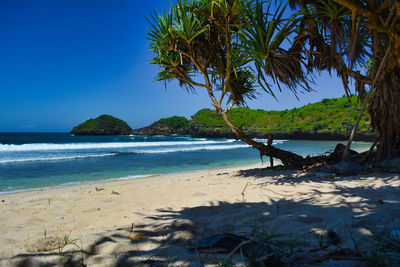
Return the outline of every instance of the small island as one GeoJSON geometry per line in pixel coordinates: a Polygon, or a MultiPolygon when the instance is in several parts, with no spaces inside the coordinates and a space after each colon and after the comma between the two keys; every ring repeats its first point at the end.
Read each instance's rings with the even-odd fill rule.
{"type": "Polygon", "coordinates": [[[79,135],[127,135],[132,133],[131,127],[124,121],[114,117],[110,115],[103,114],[95,119],[90,119],[84,122],[73,128],[70,134],[79,135]]]}

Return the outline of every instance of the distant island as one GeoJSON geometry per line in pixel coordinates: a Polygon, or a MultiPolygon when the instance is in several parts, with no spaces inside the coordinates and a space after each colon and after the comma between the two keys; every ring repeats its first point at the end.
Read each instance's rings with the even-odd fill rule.
{"type": "MultiPolygon", "coordinates": [[[[329,99],[324,99],[319,102],[288,110],[278,111],[267,111],[259,109],[255,110],[243,107],[232,109],[228,116],[235,125],[241,126],[248,136],[260,138],[266,138],[270,133],[274,135],[274,138],[285,139],[316,140],[342,140],[347,139],[354,125],[360,110],[360,104],[356,96],[351,96],[351,104],[346,97],[329,99]]],[[[142,135],[189,135],[193,137],[226,138],[236,138],[227,127],[219,115],[214,113],[209,109],[202,109],[192,116],[190,120],[181,116],[175,116],[161,119],[143,128],[132,130],[126,122],[109,115],[102,115],[95,119],[91,119],[75,127],[71,132],[76,135],[125,135],[129,134],[142,135]]],[[[365,114],[360,122],[358,133],[355,140],[374,141],[376,137],[370,127],[370,120],[368,114],[365,114]]]]}
{"type": "Polygon", "coordinates": [[[124,121],[119,119],[112,116],[103,114],[95,119],[90,119],[84,122],[73,128],[71,133],[77,135],[127,135],[132,133],[132,128],[124,121]]]}

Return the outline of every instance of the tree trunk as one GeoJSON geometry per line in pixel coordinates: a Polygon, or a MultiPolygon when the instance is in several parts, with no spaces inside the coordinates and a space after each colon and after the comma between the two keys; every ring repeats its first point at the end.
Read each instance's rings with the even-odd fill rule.
{"type": "Polygon", "coordinates": [[[220,112],[220,116],[221,115],[225,123],[232,132],[236,135],[237,139],[242,141],[248,144],[259,151],[261,158],[263,155],[279,159],[286,167],[298,169],[303,167],[304,159],[303,157],[294,153],[276,148],[271,145],[266,145],[260,142],[255,141],[244,134],[243,130],[240,128],[236,128],[229,120],[225,112],[220,112]]]}
{"type": "MultiPolygon", "coordinates": [[[[395,156],[400,156],[400,42],[395,41],[382,33],[374,32],[373,39],[373,43],[374,65],[375,69],[373,73],[374,75],[378,72],[377,68],[383,60],[385,52],[387,46],[392,47],[388,62],[384,66],[383,74],[379,78],[376,87],[376,91],[368,108],[371,119],[371,124],[372,128],[377,130],[380,140],[377,147],[378,151],[376,160],[380,161],[385,159],[389,159],[395,156]]],[[[396,16],[389,29],[397,28],[400,32],[400,20],[396,16]]]]}
{"type": "Polygon", "coordinates": [[[400,81],[399,83],[400,75],[400,69],[396,68],[395,70],[389,73],[387,72],[377,87],[375,96],[373,98],[368,110],[371,118],[372,127],[378,131],[380,139],[378,146],[377,160],[379,161],[392,158],[392,157],[400,155],[400,81]]]}

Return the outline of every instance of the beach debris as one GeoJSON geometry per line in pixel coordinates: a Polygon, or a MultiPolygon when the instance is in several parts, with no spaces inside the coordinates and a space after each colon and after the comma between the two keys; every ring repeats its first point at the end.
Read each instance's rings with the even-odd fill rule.
{"type": "Polygon", "coordinates": [[[337,175],[351,175],[358,174],[362,172],[364,168],[359,163],[350,161],[346,161],[334,165],[332,166],[331,171],[337,175]]]}
{"type": "Polygon", "coordinates": [[[105,189],[103,188],[98,188],[96,187],[95,189],[97,192],[102,191],[105,189]]]}
{"type": "Polygon", "coordinates": [[[197,242],[195,246],[195,249],[200,252],[217,253],[226,253],[230,252],[236,247],[244,241],[248,241],[249,239],[245,237],[227,233],[223,233],[225,234],[219,234],[207,237],[197,242]]]}
{"type": "MultiPolygon", "coordinates": [[[[344,144],[340,143],[338,143],[335,147],[334,151],[332,152],[331,157],[334,157],[338,159],[342,159],[344,151],[346,150],[346,146],[344,144]]],[[[347,156],[353,156],[359,154],[359,153],[355,151],[350,149],[348,152],[347,156]]]]}
{"type": "Polygon", "coordinates": [[[241,194],[242,196],[242,201],[244,201],[245,194],[244,193],[247,188],[248,184],[248,182],[247,182],[241,194]]]}
{"type": "Polygon", "coordinates": [[[340,237],[336,232],[331,229],[327,232],[328,243],[332,245],[337,245],[341,242],[341,238],[340,237]]]}
{"type": "MultiPolygon", "coordinates": [[[[268,135],[267,146],[270,147],[271,147],[273,143],[273,135],[271,134],[268,135]]],[[[270,167],[274,167],[274,161],[272,156],[270,156],[270,167]]],[[[262,163],[263,163],[262,159],[262,155],[260,155],[262,163]]]]}
{"type": "Polygon", "coordinates": [[[374,169],[380,171],[393,173],[397,173],[400,172],[400,158],[394,158],[390,160],[386,160],[376,163],[372,164],[372,166],[370,166],[370,169],[374,169]]]}
{"type": "Polygon", "coordinates": [[[335,178],[335,173],[329,172],[314,172],[311,174],[313,174],[317,177],[322,178],[335,178]]]}
{"type": "Polygon", "coordinates": [[[112,191],[112,194],[119,195],[120,195],[120,193],[116,191],[112,191]]]}
{"type": "Polygon", "coordinates": [[[308,172],[309,172],[322,168],[320,167],[324,167],[324,164],[320,162],[313,164],[309,166],[304,166],[303,171],[308,172]]]}
{"type": "Polygon", "coordinates": [[[129,238],[133,232],[134,223],[132,222],[130,231],[127,237],[129,238]]]}
{"type": "Polygon", "coordinates": [[[198,241],[192,251],[196,251],[200,253],[230,253],[230,255],[235,253],[241,251],[243,255],[247,260],[259,261],[263,261],[273,256],[271,248],[267,245],[250,239],[246,237],[228,233],[224,233],[211,236],[198,241]]]}
{"type": "Polygon", "coordinates": [[[145,235],[141,233],[137,234],[131,238],[133,239],[131,240],[136,240],[141,239],[145,237],[145,235]]]}
{"type": "Polygon", "coordinates": [[[5,202],[5,200],[0,201],[3,202],[5,202]]]}

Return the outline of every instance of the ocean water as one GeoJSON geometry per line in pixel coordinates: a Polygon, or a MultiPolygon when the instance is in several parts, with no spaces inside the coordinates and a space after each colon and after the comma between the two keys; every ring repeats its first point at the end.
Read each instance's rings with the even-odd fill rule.
{"type": "MultiPolygon", "coordinates": [[[[195,138],[184,136],[74,136],[67,133],[0,133],[0,194],[33,189],[68,185],[113,179],[131,179],[156,174],[174,173],[186,171],[259,163],[260,161],[258,152],[242,142],[231,139],[219,139],[195,138]]],[[[338,141],[309,141],[275,140],[274,145],[279,148],[288,150],[303,155],[316,155],[333,149],[338,141]]],[[[371,144],[363,142],[355,142],[352,149],[359,150],[367,150],[371,144]]]]}

